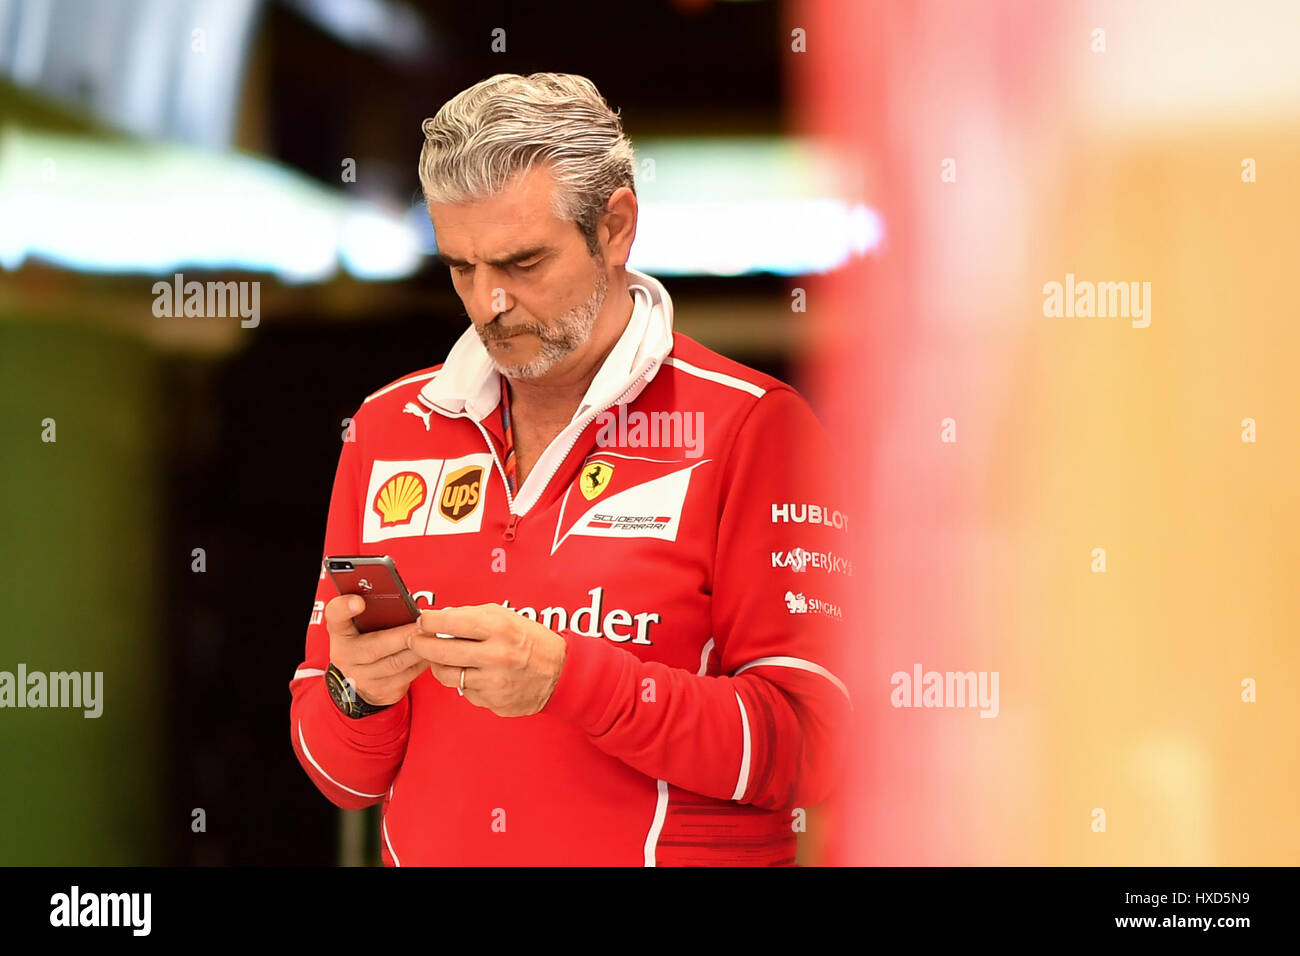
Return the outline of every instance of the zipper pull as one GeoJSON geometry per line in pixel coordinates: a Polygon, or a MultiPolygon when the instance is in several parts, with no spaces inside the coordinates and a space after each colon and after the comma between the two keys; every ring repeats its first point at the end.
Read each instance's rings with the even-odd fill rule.
{"type": "Polygon", "coordinates": [[[510,520],[506,529],[503,535],[504,539],[508,541],[514,540],[516,534],[515,529],[520,516],[517,514],[511,514],[510,520]]]}

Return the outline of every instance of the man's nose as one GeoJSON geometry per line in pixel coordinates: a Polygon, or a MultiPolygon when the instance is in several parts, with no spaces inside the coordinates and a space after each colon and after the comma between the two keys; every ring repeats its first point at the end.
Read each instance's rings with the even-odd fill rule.
{"type": "Polygon", "coordinates": [[[474,271],[472,290],[474,314],[480,317],[482,321],[488,321],[509,310],[513,305],[513,298],[509,291],[505,273],[490,266],[479,266],[474,271]]]}

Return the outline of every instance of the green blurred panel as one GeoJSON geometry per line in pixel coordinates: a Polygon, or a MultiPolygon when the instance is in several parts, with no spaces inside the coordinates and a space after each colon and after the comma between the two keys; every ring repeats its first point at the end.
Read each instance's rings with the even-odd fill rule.
{"type": "Polygon", "coordinates": [[[163,819],[163,771],[163,671],[158,623],[158,531],[162,505],[159,472],[158,357],[144,342],[81,324],[42,321],[39,325],[0,315],[0,594],[5,606],[5,626],[0,636],[1,670],[102,672],[101,717],[87,719],[82,709],[0,709],[0,864],[151,864],[162,863],[163,827],[186,825],[189,819],[163,819]],[[43,419],[55,420],[56,441],[42,441],[43,419]]]}

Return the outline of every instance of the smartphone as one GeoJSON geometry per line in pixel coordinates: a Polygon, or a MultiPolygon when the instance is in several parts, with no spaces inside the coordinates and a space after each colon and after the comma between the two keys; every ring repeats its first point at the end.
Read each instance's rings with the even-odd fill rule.
{"type": "Polygon", "coordinates": [[[366,633],[412,623],[418,619],[420,610],[402,581],[392,558],[387,555],[367,556],[329,556],[325,558],[326,570],[340,594],[357,594],[364,598],[366,605],[365,610],[353,619],[358,631],[366,633]]]}

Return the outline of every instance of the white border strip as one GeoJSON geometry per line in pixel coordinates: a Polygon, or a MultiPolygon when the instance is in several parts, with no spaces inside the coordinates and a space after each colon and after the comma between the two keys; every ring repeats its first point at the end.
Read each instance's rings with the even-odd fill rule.
{"type": "Polygon", "coordinates": [[[382,825],[385,842],[396,867],[402,866],[393,848],[388,832],[385,818],[382,825]]]}
{"type": "Polygon", "coordinates": [[[387,810],[391,808],[391,803],[395,793],[395,780],[388,793],[388,803],[383,816],[381,823],[384,839],[390,854],[394,861],[395,866],[400,867],[400,862],[389,838],[386,823],[387,810]]]}
{"type": "Polygon", "coordinates": [[[584,465],[593,462],[598,461],[603,457],[613,457],[630,460],[637,460],[665,464],[679,464],[679,460],[667,459],[658,459],[606,451],[602,451],[590,454],[584,461],[584,465]]]}
{"type": "Polygon", "coordinates": [[[398,866],[402,865],[402,861],[398,860],[398,854],[393,847],[393,840],[389,840],[389,820],[386,816],[383,820],[383,840],[389,847],[389,856],[393,857],[393,865],[398,866]]]}
{"type": "Polygon", "coordinates": [[[845,684],[828,670],[818,664],[802,659],[791,657],[776,656],[757,659],[746,664],[732,672],[733,677],[752,667],[761,666],[784,666],[802,670],[817,674],[825,678],[836,686],[842,692],[852,705],[851,697],[845,684]]]}
{"type": "Polygon", "coordinates": [[[300,719],[298,725],[298,736],[304,754],[312,765],[331,783],[348,793],[367,798],[382,798],[384,793],[372,794],[358,791],[341,784],[326,772],[313,757],[306,744],[301,727],[300,719]]]}
{"type": "Polygon", "coordinates": [[[743,737],[742,759],[737,787],[731,799],[737,801],[742,798],[748,785],[751,754],[751,740],[750,729],[744,704],[738,692],[735,696],[740,709],[743,737]]]}
{"type": "MultiPolygon", "coordinates": [[[[656,867],[655,854],[657,843],[665,819],[668,803],[668,786],[666,781],[659,779],[657,783],[658,794],[655,813],[644,847],[644,865],[648,867],[656,867]]],[[[702,676],[706,674],[708,655],[714,644],[714,639],[710,638],[703,647],[701,657],[701,662],[698,674],[702,676]]]]}
{"type": "Polygon", "coordinates": [[[433,378],[440,373],[436,372],[432,372],[408,377],[388,385],[372,394],[362,401],[362,405],[370,401],[404,385],[433,378]]]}
{"type": "Polygon", "coordinates": [[[702,648],[700,666],[696,676],[705,676],[707,671],[708,656],[714,645],[714,638],[711,637],[702,648]]]}
{"type": "Polygon", "coordinates": [[[745,391],[759,398],[766,394],[766,389],[730,375],[723,373],[700,368],[673,356],[664,359],[664,363],[694,376],[745,391]]]}
{"type": "Polygon", "coordinates": [[[644,867],[656,867],[655,852],[657,843],[666,815],[668,803],[668,783],[660,778],[657,782],[657,799],[654,817],[644,845],[644,867]]]}
{"type": "Polygon", "coordinates": [[[325,670],[316,668],[300,668],[294,672],[293,680],[319,676],[323,676],[326,672],[325,670]]]}

